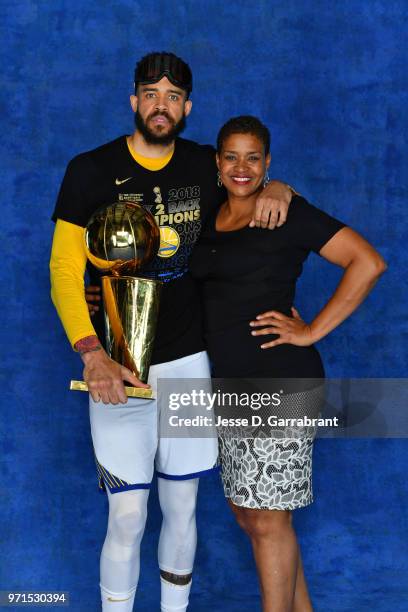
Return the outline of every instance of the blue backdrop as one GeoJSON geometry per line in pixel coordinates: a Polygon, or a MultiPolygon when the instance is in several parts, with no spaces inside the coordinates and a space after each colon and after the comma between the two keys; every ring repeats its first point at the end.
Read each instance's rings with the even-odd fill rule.
{"type": "MultiPolygon", "coordinates": [[[[403,146],[407,139],[407,125],[401,121],[407,107],[405,2],[389,0],[332,2],[292,0],[221,3],[214,0],[118,0],[111,2],[17,0],[0,4],[0,34],[3,62],[0,95],[2,126],[0,175],[3,197],[3,250],[0,280],[4,299],[1,334],[3,347],[1,423],[2,543],[0,589],[46,589],[71,591],[72,611],[91,612],[98,610],[98,559],[106,523],[106,500],[97,493],[85,397],[67,390],[68,380],[81,377],[81,364],[70,348],[49,299],[48,261],[53,228],[49,218],[67,161],[74,155],[132,130],[133,120],[128,101],[135,61],[149,50],[171,50],[189,61],[195,77],[193,105],[185,136],[204,142],[214,142],[218,127],[233,114],[258,114],[271,128],[273,160],[270,174],[294,185],[305,197],[359,230],[381,251],[390,268],[359,312],[319,345],[329,376],[403,377],[407,366],[407,324],[404,300],[408,234],[405,218],[407,160],[403,146]]],[[[316,611],[407,611],[407,495],[405,474],[408,467],[406,440],[319,440],[315,446],[314,473],[315,503],[294,516],[316,611]]],[[[202,482],[199,503],[199,548],[190,610],[259,611],[258,587],[248,542],[233,522],[215,477],[202,482]]],[[[339,271],[312,256],[299,286],[297,307],[307,320],[323,305],[339,278],[339,271]]],[[[158,610],[158,575],[155,558],[160,516],[154,493],[145,540],[137,610],[158,610]]]]}

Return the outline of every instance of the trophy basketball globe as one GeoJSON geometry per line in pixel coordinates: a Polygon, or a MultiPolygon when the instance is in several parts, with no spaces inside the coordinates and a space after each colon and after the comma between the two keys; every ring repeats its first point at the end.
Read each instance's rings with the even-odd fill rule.
{"type": "MultiPolygon", "coordinates": [[[[161,285],[160,281],[140,277],[144,266],[157,254],[160,244],[160,232],[153,216],[140,205],[132,202],[118,202],[99,209],[91,217],[84,232],[85,246],[88,259],[98,269],[106,273],[102,278],[102,286],[107,352],[110,357],[133,372],[143,383],[147,381],[158,315],[161,285]]],[[[125,387],[128,396],[149,398],[153,397],[152,389],[125,387]]],[[[88,390],[86,383],[82,381],[71,381],[71,390],[88,390]]]]}

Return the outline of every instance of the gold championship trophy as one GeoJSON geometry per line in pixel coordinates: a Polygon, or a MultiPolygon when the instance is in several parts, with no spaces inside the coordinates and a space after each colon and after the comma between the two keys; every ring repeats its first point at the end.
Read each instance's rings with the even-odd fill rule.
{"type": "MultiPolygon", "coordinates": [[[[117,202],[95,212],[87,224],[84,234],[87,257],[96,268],[110,274],[102,277],[102,292],[103,298],[107,353],[112,359],[128,368],[143,382],[147,381],[158,315],[161,282],[136,276],[157,253],[160,245],[160,232],[153,216],[139,204],[128,202],[117,202]]],[[[149,398],[153,397],[153,390],[128,386],[124,388],[128,396],[149,398]]],[[[71,381],[71,390],[88,390],[86,383],[82,381],[71,381]]]]}

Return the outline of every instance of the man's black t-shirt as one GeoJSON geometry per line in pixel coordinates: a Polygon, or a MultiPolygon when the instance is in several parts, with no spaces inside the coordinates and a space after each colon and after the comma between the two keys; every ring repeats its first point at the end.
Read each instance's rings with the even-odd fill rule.
{"type": "MultiPolygon", "coordinates": [[[[161,240],[159,254],[143,270],[142,275],[163,281],[159,318],[152,363],[159,363],[179,358],[203,350],[200,303],[196,286],[188,271],[188,260],[200,233],[202,224],[209,211],[225,200],[225,191],[217,186],[214,148],[177,137],[173,157],[162,170],[152,171],[144,168],[134,160],[127,146],[126,135],[93,150],[77,155],[68,165],[60,190],[53,215],[53,220],[60,219],[84,227],[97,208],[119,201],[138,202],[153,214],[160,229],[161,240]]],[[[94,325],[100,340],[104,343],[103,317],[101,312],[94,320],[94,325]]],[[[89,264],[88,268],[91,284],[100,284],[101,273],[89,264]]]]}
{"type": "Polygon", "coordinates": [[[206,344],[216,377],[239,377],[322,378],[324,373],[319,354],[313,346],[303,347],[285,344],[264,350],[259,349],[262,343],[273,340],[275,336],[252,336],[249,324],[260,314],[274,309],[290,317],[294,302],[296,283],[302,271],[303,265],[311,250],[318,252],[345,224],[315,207],[300,197],[294,197],[291,202],[286,223],[272,232],[248,227],[233,231],[216,231],[217,210],[211,211],[199,242],[195,248],[190,261],[190,268],[195,278],[201,282],[203,300],[206,344]]]}

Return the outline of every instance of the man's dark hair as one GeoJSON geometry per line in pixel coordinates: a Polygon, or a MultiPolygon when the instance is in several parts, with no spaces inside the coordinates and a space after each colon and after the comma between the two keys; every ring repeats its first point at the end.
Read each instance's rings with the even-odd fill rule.
{"type": "Polygon", "coordinates": [[[187,94],[187,99],[192,89],[192,73],[190,68],[187,63],[173,53],[167,52],[153,52],[146,55],[136,64],[134,76],[135,94],[136,94],[138,85],[154,83],[166,76],[172,84],[185,90],[187,94]]]}
{"type": "Polygon", "coordinates": [[[270,133],[268,129],[257,117],[247,115],[249,116],[240,116],[232,118],[223,125],[220,130],[217,137],[217,151],[220,155],[223,144],[228,137],[233,134],[251,134],[259,138],[259,140],[263,143],[264,147],[265,157],[270,152],[270,133]]]}

